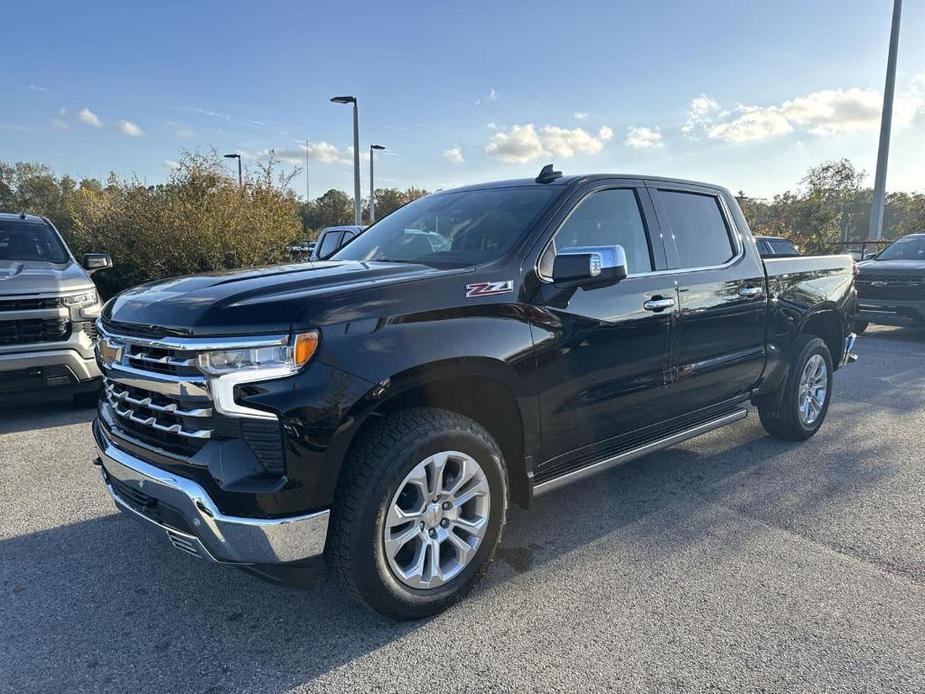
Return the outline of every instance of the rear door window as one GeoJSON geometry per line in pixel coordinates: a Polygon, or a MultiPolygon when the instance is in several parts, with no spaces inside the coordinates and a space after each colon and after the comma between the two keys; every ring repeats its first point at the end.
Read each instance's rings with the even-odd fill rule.
{"type": "Polygon", "coordinates": [[[727,263],[735,257],[737,250],[717,197],[713,195],[682,191],[658,190],[658,196],[678,252],[680,268],[688,269],[713,267],[727,263]]]}

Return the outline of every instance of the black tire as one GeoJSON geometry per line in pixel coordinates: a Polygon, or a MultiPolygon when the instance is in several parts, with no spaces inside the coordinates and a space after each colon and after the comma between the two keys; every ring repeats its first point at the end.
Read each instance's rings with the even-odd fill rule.
{"type": "Polygon", "coordinates": [[[787,440],[804,440],[813,436],[821,426],[826,416],[832,396],[833,366],[831,355],[827,345],[823,340],[812,335],[803,335],[796,340],[793,349],[794,357],[784,383],[778,392],[758,404],[760,421],[767,432],[773,436],[787,440]],[[808,361],[817,353],[824,360],[826,368],[826,396],[818,416],[811,424],[806,424],[800,416],[800,380],[808,361]]]}
{"type": "Polygon", "coordinates": [[[373,610],[389,618],[400,620],[420,619],[440,612],[464,597],[486,571],[502,533],[507,511],[508,481],[500,449],[489,433],[472,419],[447,410],[421,407],[398,411],[373,424],[352,449],[341,476],[332,513],[326,557],[348,592],[373,610]],[[383,548],[383,525],[393,497],[404,479],[416,465],[431,455],[446,450],[459,451],[474,458],[482,469],[489,486],[490,509],[485,534],[474,555],[457,576],[442,585],[427,589],[410,588],[397,578],[390,567],[383,548]]]}
{"type": "Polygon", "coordinates": [[[869,321],[858,319],[854,319],[852,329],[857,335],[863,334],[869,326],[869,321]]]}

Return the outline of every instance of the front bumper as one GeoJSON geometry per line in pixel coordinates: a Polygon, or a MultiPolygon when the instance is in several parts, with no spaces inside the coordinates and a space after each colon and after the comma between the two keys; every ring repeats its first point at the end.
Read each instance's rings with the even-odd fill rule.
{"type": "Polygon", "coordinates": [[[917,300],[908,300],[869,298],[859,297],[857,314],[859,318],[877,324],[902,326],[919,325],[925,322],[925,301],[917,300]]]}
{"type": "Polygon", "coordinates": [[[116,447],[96,423],[94,432],[105,483],[119,510],[161,528],[176,548],[198,557],[222,563],[245,564],[277,564],[299,561],[322,553],[326,542],[330,511],[326,510],[306,515],[273,519],[239,517],[223,515],[201,485],[154,466],[116,447]]]}

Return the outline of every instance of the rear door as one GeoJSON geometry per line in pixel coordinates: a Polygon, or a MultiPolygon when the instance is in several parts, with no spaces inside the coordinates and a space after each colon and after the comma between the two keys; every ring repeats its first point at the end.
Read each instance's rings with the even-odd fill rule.
{"type": "Polygon", "coordinates": [[[597,460],[629,433],[662,419],[662,402],[667,386],[672,321],[676,308],[676,294],[672,275],[666,272],[666,258],[651,203],[641,182],[598,182],[576,193],[577,199],[563,215],[536,266],[541,280],[549,282],[555,252],[574,247],[622,244],[627,254],[629,277],[613,285],[579,289],[558,304],[543,304],[532,327],[536,347],[538,395],[542,419],[542,462],[537,467],[537,480],[555,476],[597,460]]]}
{"type": "Polygon", "coordinates": [[[673,366],[672,402],[676,406],[689,412],[747,394],[760,377],[765,363],[765,327],[767,311],[764,267],[753,247],[746,247],[745,238],[737,226],[729,204],[719,190],[701,186],[652,182],[649,186],[665,239],[669,265],[676,273],[680,309],[673,366]]]}

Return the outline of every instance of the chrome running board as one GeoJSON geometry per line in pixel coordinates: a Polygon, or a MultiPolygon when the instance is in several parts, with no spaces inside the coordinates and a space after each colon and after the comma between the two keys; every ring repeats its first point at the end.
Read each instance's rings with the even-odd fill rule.
{"type": "Polygon", "coordinates": [[[533,489],[533,497],[538,496],[628,462],[651,453],[671,446],[724,426],[746,418],[747,412],[746,408],[741,408],[717,418],[697,425],[688,429],[637,447],[536,485],[533,489]]]}

